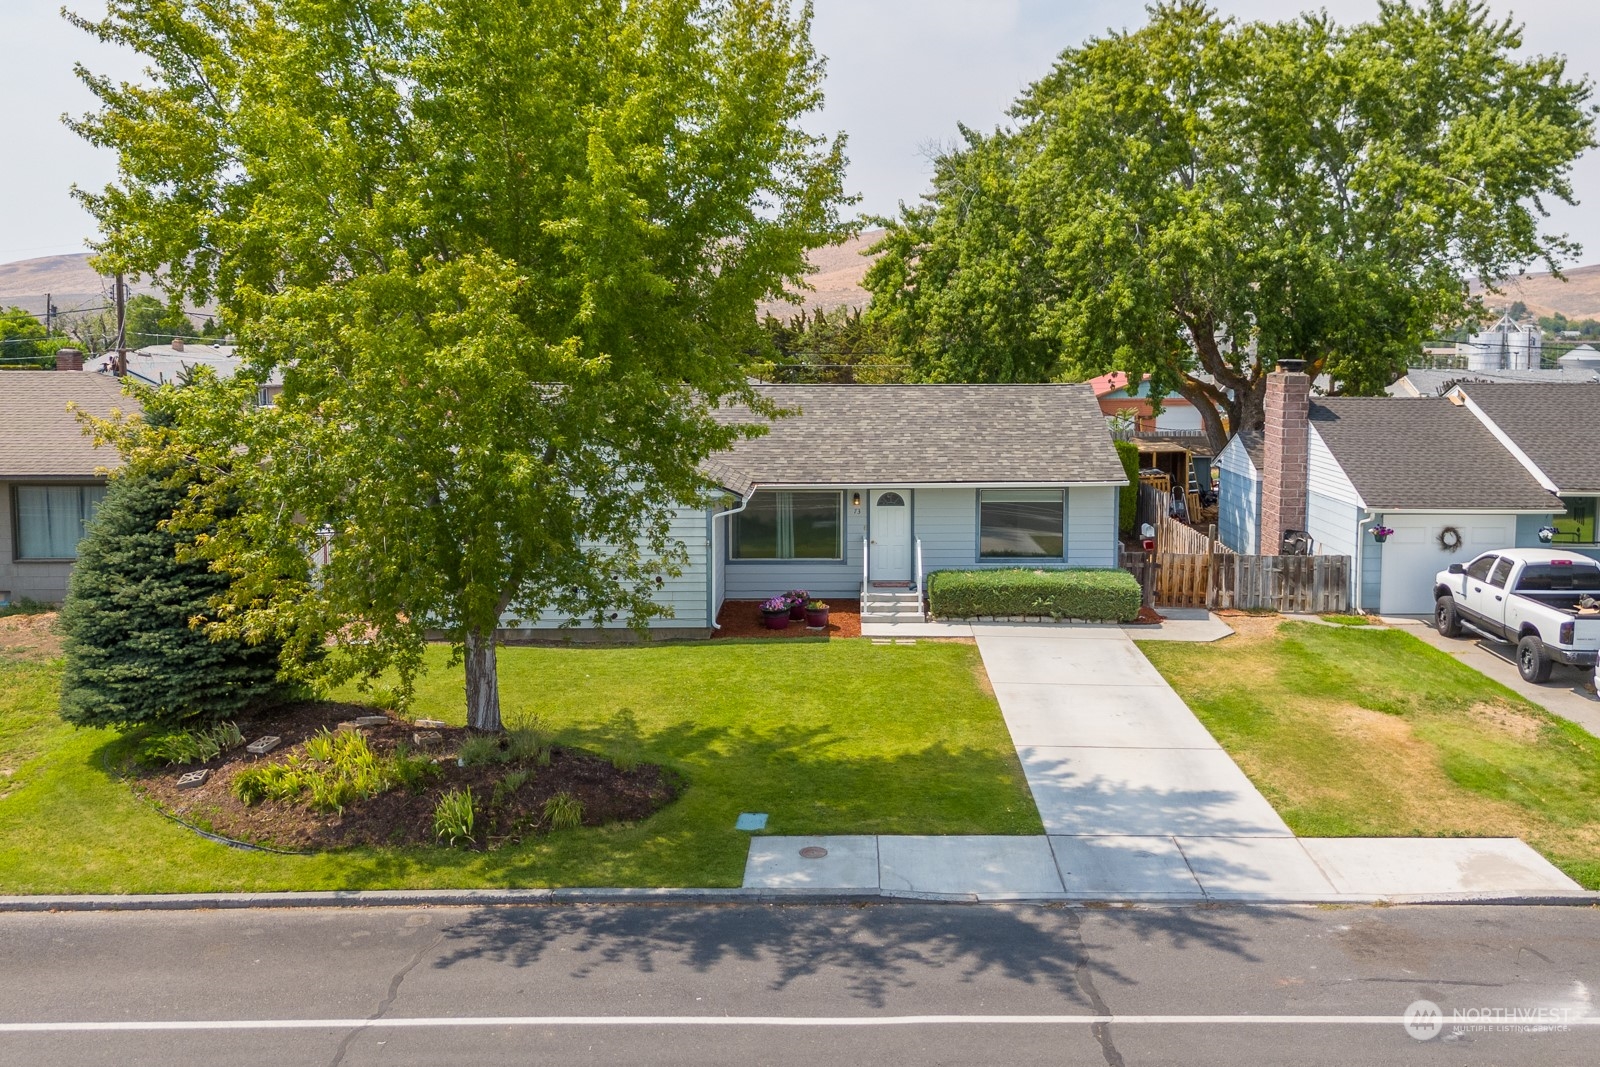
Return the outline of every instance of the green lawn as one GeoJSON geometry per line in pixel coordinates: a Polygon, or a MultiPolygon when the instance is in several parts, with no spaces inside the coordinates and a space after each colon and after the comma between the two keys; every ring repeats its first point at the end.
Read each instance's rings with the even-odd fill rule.
{"type": "Polygon", "coordinates": [[[1445,654],[1398,630],[1357,630],[1298,623],[1257,623],[1215,645],[1145,642],[1140,647],[1298,834],[1305,836],[1521,836],[1582,885],[1600,889],[1600,739],[1546,712],[1445,654]]]}
{"type": "MultiPolygon", "coordinates": [[[[944,643],[883,647],[860,641],[717,642],[608,649],[504,649],[499,660],[507,719],[537,713],[562,742],[606,753],[623,752],[677,769],[688,783],[677,802],[640,824],[557,832],[536,842],[485,854],[441,850],[353,850],[310,857],[267,856],[218,846],[166,821],[103,769],[127,744],[111,732],[74,730],[57,720],[53,703],[61,666],[0,657],[0,770],[12,772],[0,785],[0,892],[160,892],[415,887],[654,886],[739,885],[749,836],[732,828],[740,811],[767,811],[770,833],[1039,833],[1043,831],[974,646],[944,643]]],[[[460,669],[446,669],[443,650],[434,649],[412,713],[462,722],[460,669]]]]}

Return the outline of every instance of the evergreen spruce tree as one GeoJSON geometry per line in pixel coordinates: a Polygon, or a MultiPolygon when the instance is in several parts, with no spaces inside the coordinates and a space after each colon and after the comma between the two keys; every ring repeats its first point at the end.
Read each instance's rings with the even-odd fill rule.
{"type": "Polygon", "coordinates": [[[278,647],[270,644],[251,646],[234,639],[212,640],[204,630],[192,627],[190,622],[208,611],[208,599],[227,590],[229,577],[211,571],[205,559],[179,560],[181,537],[161,527],[186,495],[189,481],[178,469],[133,466],[111,481],[108,493],[82,542],[61,615],[66,658],[61,707],[62,718],[81,726],[174,726],[225,719],[284,697],[277,681],[278,647]]]}

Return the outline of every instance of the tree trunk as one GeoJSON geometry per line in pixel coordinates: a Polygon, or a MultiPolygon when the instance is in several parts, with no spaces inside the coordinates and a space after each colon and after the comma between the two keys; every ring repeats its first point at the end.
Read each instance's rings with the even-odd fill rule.
{"type": "Polygon", "coordinates": [[[503,729],[498,688],[496,653],[493,630],[486,634],[471,632],[467,633],[465,655],[466,695],[469,727],[480,731],[499,732],[503,729]]]}

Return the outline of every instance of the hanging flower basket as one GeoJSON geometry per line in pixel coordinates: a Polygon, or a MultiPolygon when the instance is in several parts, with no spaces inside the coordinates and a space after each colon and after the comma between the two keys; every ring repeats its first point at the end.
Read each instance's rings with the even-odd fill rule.
{"type": "Polygon", "coordinates": [[[1385,543],[1390,536],[1396,531],[1386,526],[1380,525],[1371,530],[1375,541],[1380,544],[1385,543]]]}

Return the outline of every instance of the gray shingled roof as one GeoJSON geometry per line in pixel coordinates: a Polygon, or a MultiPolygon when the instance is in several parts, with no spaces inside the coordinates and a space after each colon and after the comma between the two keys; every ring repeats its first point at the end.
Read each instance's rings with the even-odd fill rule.
{"type": "Polygon", "coordinates": [[[70,401],[89,413],[105,418],[115,408],[128,412],[139,410],[136,400],[122,395],[118,380],[97,374],[62,371],[0,371],[0,479],[92,477],[97,467],[115,467],[121,460],[114,448],[96,448],[73,413],[66,408],[70,401]]]}
{"type": "Polygon", "coordinates": [[[1526,369],[1476,370],[1452,369],[1410,368],[1400,380],[1388,387],[1387,393],[1392,396],[1412,396],[1400,383],[1407,382],[1421,395],[1445,395],[1455,384],[1515,382],[1566,385],[1593,383],[1596,379],[1596,371],[1586,368],[1558,367],[1551,369],[1526,369]]]}
{"type": "MultiPolygon", "coordinates": [[[[1075,385],[768,385],[757,389],[784,409],[798,409],[800,414],[775,420],[766,435],[739,443],[707,464],[707,472],[729,488],[745,492],[757,485],[1073,483],[1126,484],[1126,476],[1113,445],[1107,422],[1089,386],[1075,385]]],[[[726,421],[748,422],[755,418],[747,408],[726,408],[719,417],[726,421]]]]}
{"type": "Polygon", "coordinates": [[[1563,493],[1600,493],[1600,443],[1593,432],[1600,414],[1600,384],[1549,384],[1467,383],[1461,387],[1471,401],[1495,423],[1563,493]]]}
{"type": "Polygon", "coordinates": [[[1368,507],[1374,510],[1505,510],[1561,512],[1562,504],[1535,480],[1470,411],[1439,397],[1402,398],[1322,398],[1311,403],[1311,422],[1368,507]]]}
{"type": "Polygon", "coordinates": [[[1241,440],[1242,445],[1258,473],[1263,472],[1265,468],[1264,451],[1264,434],[1259,430],[1244,430],[1238,435],[1241,440]]]}

